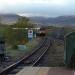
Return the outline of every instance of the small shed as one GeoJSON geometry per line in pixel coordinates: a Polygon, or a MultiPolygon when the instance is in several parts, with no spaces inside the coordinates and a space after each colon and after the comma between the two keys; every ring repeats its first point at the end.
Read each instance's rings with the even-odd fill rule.
{"type": "Polygon", "coordinates": [[[5,40],[2,38],[0,38],[0,65],[5,59],[5,40]]]}
{"type": "Polygon", "coordinates": [[[4,38],[0,38],[0,54],[4,54],[5,52],[5,42],[4,38]]]}
{"type": "Polygon", "coordinates": [[[65,36],[65,45],[64,58],[65,65],[68,65],[66,66],[70,65],[72,55],[73,56],[75,52],[75,32],[73,32],[65,36]]]}

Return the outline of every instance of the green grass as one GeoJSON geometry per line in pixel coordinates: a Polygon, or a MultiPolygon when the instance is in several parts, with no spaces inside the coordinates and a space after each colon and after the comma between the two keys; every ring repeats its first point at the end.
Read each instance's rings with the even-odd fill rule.
{"type": "Polygon", "coordinates": [[[12,59],[13,60],[15,61],[18,57],[18,59],[21,57],[26,55],[30,52],[31,52],[33,48],[37,45],[38,45],[38,41],[35,39],[33,39],[33,40],[27,43],[26,44],[27,49],[25,50],[12,49],[12,47],[11,46],[6,48],[6,55],[10,56],[12,59]]]}

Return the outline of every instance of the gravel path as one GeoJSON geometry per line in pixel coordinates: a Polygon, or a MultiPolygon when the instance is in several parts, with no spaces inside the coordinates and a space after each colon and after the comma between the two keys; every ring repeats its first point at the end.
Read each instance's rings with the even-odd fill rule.
{"type": "Polygon", "coordinates": [[[63,66],[64,66],[64,45],[63,47],[64,43],[64,42],[60,40],[55,40],[55,41],[52,45],[51,47],[41,61],[40,66],[49,67],[63,66]]]}

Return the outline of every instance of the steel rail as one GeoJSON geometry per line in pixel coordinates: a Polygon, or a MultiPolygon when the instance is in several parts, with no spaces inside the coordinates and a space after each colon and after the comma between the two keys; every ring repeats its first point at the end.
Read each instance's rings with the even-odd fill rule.
{"type": "Polygon", "coordinates": [[[48,46],[47,47],[40,57],[34,62],[32,66],[38,66],[40,61],[45,54],[48,50],[50,47],[50,40],[48,44],[47,42],[48,46]]]}
{"type": "MultiPolygon", "coordinates": [[[[39,47],[31,53],[29,53],[31,54],[25,57],[19,61],[13,64],[6,68],[1,72],[0,71],[0,75],[6,75],[11,71],[21,64],[29,58],[34,54],[40,49],[43,48],[43,47],[46,43],[47,40],[48,42],[47,38],[45,38],[42,44],[43,45],[39,45],[41,46],[39,47]]],[[[47,46],[46,50],[44,50],[43,54],[40,56],[39,57],[31,66],[34,66],[42,57],[46,52],[48,50],[49,46],[48,44],[48,48],[47,46]]]]}

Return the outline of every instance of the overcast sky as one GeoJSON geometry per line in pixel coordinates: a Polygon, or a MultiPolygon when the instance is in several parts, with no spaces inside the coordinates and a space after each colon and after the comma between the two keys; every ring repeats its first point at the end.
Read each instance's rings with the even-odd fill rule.
{"type": "Polygon", "coordinates": [[[75,0],[0,0],[0,13],[4,13],[2,14],[7,13],[14,13],[22,15],[31,16],[47,16],[50,17],[48,16],[53,17],[67,15],[75,15],[75,0]]]}

